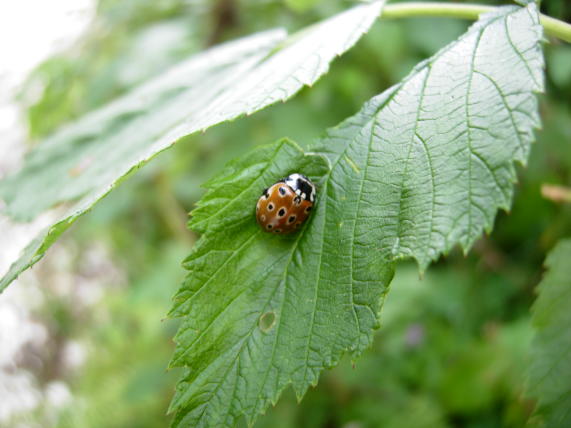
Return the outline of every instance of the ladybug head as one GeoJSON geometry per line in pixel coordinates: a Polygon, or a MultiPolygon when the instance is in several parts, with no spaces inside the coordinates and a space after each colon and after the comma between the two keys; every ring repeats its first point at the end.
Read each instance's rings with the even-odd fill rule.
{"type": "Polygon", "coordinates": [[[290,175],[283,180],[295,193],[303,199],[307,200],[313,203],[315,199],[316,190],[314,185],[307,177],[299,173],[295,173],[290,175]]]}

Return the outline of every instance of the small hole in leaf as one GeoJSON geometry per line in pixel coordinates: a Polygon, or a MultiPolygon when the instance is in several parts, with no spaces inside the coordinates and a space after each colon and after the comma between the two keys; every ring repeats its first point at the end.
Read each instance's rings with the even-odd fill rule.
{"type": "Polygon", "coordinates": [[[271,311],[263,314],[262,315],[259,320],[259,327],[262,332],[267,333],[273,328],[276,322],[276,317],[275,312],[271,311]]]}

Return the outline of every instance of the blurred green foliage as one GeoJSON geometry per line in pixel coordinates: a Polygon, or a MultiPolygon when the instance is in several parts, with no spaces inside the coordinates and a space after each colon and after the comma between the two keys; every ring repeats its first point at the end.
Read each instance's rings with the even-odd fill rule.
{"type": "Polygon", "coordinates": [[[172,336],[177,329],[173,322],[162,322],[164,305],[168,305],[171,292],[168,284],[181,280],[178,269],[179,261],[186,251],[179,244],[166,245],[150,267],[144,270],[144,276],[130,284],[129,288],[118,293],[112,291],[99,303],[105,310],[105,315],[93,318],[90,322],[74,329],[77,336],[84,338],[88,355],[87,361],[73,387],[74,401],[60,412],[58,426],[73,428],[100,426],[113,427],[142,426],[164,426],[164,411],[168,405],[176,373],[166,373],[164,362],[169,358],[172,336]]]}
{"type": "Polygon", "coordinates": [[[571,266],[568,262],[571,258],[571,240],[565,239],[560,241],[547,257],[545,264],[547,271],[537,289],[538,297],[532,308],[532,323],[535,333],[530,357],[528,394],[538,400],[535,417],[543,421],[546,427],[570,426],[571,422],[571,366],[569,362],[571,358],[571,312],[568,307],[571,288],[571,266]]]}
{"type": "MultiPolygon", "coordinates": [[[[481,240],[467,257],[455,252],[429,269],[421,281],[414,265],[400,265],[382,314],[383,325],[372,349],[356,362],[346,361],[323,376],[318,386],[310,391],[299,406],[291,391],[256,424],[260,427],[523,427],[535,404],[523,397],[525,360],[531,333],[529,310],[546,252],[562,237],[571,235],[571,206],[548,201],[541,196],[542,183],[571,186],[571,48],[554,41],[546,46],[547,94],[542,97],[543,130],[539,131],[527,169],[521,169],[512,211],[499,217],[492,235],[481,240]]],[[[224,163],[250,147],[286,136],[304,144],[358,110],[364,101],[398,81],[418,62],[461,34],[469,23],[450,19],[427,18],[377,23],[363,41],[333,64],[332,70],[313,87],[305,89],[292,100],[193,137],[167,151],[113,192],[76,226],[72,238],[83,246],[96,239],[105,243],[116,261],[127,273],[128,286],[113,288],[92,312],[106,311],[107,317],[85,316],[80,323],[65,311],[70,302],[60,302],[60,320],[54,327],[61,336],[87,343],[88,359],[78,374],[63,377],[71,386],[73,401],[58,414],[56,427],[164,427],[170,419],[165,415],[178,373],[165,372],[173,348],[174,322],[161,322],[183,274],[180,262],[196,237],[184,227],[186,216],[202,193],[200,184],[220,170],[224,163]]],[[[293,31],[351,5],[340,0],[240,0],[99,0],[96,19],[83,39],[71,50],[47,60],[33,73],[20,100],[28,109],[31,140],[39,140],[60,126],[99,106],[193,52],[228,39],[281,25],[293,31]]],[[[571,18],[571,6],[564,0],[543,1],[543,11],[565,21],[571,18]]],[[[44,319],[55,317],[53,304],[45,305],[44,319]]]]}

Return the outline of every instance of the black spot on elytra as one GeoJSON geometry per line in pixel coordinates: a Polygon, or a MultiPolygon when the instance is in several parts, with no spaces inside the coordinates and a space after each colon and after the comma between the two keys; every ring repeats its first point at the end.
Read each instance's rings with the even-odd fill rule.
{"type": "Polygon", "coordinates": [[[283,208],[281,208],[278,212],[278,216],[281,217],[282,217],[286,214],[286,210],[283,208]]]}
{"type": "Polygon", "coordinates": [[[283,187],[279,187],[279,189],[278,189],[280,194],[283,195],[287,194],[286,193],[286,189],[283,187]]]}
{"type": "Polygon", "coordinates": [[[293,215],[289,217],[288,222],[289,223],[291,224],[292,223],[295,221],[296,217],[297,216],[293,215]]]}
{"type": "Polygon", "coordinates": [[[274,205],[271,203],[269,203],[267,207],[268,211],[272,211],[274,209],[274,205]]]}

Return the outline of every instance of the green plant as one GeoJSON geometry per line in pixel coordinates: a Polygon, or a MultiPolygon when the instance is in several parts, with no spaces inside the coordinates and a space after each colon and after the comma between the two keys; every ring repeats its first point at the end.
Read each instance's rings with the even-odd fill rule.
{"type": "Polygon", "coordinates": [[[244,414],[249,424],[291,384],[300,399],[324,368],[336,365],[346,351],[355,357],[371,344],[373,330],[379,327],[379,312],[398,260],[414,258],[422,270],[459,243],[466,253],[483,231],[490,232],[498,209],[510,209],[516,177],[514,162],[526,163],[539,117],[535,93],[543,91],[542,23],[547,33],[571,42],[570,26],[539,14],[536,6],[491,8],[445,4],[401,4],[385,7],[382,1],[357,7],[288,37],[281,31],[261,33],[202,53],[53,136],[31,153],[23,169],[0,184],[0,195],[6,200],[8,214],[25,221],[56,205],[68,202],[55,222],[34,240],[0,284],[2,290],[24,269],[36,262],[61,233],[129,174],[183,137],[286,99],[324,74],[333,58],[349,49],[382,13],[387,17],[441,15],[474,18],[487,11],[467,33],[421,64],[399,83],[366,103],[361,111],[304,148],[287,139],[259,148],[229,164],[223,173],[206,183],[209,190],[193,214],[190,227],[203,235],[184,264],[190,273],[176,297],[171,316],[183,317],[172,366],[187,367],[170,409],[176,412],[174,426],[231,426],[244,414]],[[259,231],[251,212],[262,187],[296,170],[313,177],[320,191],[313,218],[297,236],[277,237],[259,231]]]}

